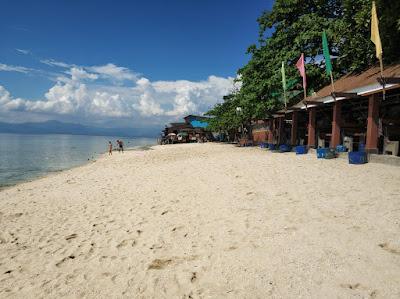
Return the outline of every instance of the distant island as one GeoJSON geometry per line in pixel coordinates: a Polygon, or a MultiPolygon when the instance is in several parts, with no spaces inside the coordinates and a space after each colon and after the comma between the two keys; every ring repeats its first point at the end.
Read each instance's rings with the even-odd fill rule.
{"type": "Polygon", "coordinates": [[[88,126],[80,124],[66,123],[54,120],[43,122],[10,123],[0,122],[0,133],[29,134],[62,134],[81,135],[104,136],[138,137],[156,137],[159,133],[159,128],[154,127],[144,128],[104,128],[88,126]]]}

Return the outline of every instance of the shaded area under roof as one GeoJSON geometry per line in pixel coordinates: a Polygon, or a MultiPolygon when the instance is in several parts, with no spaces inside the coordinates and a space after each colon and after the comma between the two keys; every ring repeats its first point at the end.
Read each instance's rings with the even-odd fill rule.
{"type": "MultiPolygon", "coordinates": [[[[365,96],[380,92],[382,92],[382,85],[377,81],[381,77],[380,66],[375,66],[361,73],[352,73],[344,76],[334,82],[335,92],[348,93],[354,93],[360,96],[365,96]]],[[[288,111],[282,110],[278,111],[278,113],[284,112],[289,113],[299,109],[304,109],[307,103],[308,107],[312,107],[320,104],[334,102],[335,100],[331,95],[332,91],[332,86],[329,84],[314,94],[288,108],[288,111]]],[[[388,66],[384,69],[383,76],[385,78],[389,78],[400,77],[400,64],[396,64],[388,66]]],[[[384,86],[387,90],[400,87],[400,84],[388,84],[384,86]]],[[[341,100],[346,98],[343,97],[341,98],[336,98],[336,100],[341,100]]]]}

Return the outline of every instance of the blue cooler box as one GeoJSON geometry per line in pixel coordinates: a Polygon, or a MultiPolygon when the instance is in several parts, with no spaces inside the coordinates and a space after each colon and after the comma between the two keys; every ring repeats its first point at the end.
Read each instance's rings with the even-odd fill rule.
{"type": "Polygon", "coordinates": [[[320,159],[325,158],[326,154],[328,150],[328,148],[318,148],[317,150],[316,148],[317,158],[320,159]]]}
{"type": "Polygon", "coordinates": [[[279,148],[280,152],[290,152],[291,150],[291,146],[284,144],[282,145],[280,145],[279,148]]]}
{"type": "Polygon", "coordinates": [[[336,148],[336,152],[346,152],[347,150],[346,146],[342,145],[337,145],[336,148]]]}
{"type": "Polygon", "coordinates": [[[296,153],[297,155],[302,154],[307,154],[308,150],[307,146],[303,145],[299,145],[301,146],[296,146],[296,153]]]}
{"type": "Polygon", "coordinates": [[[349,160],[349,164],[364,164],[368,162],[367,155],[367,153],[363,151],[360,151],[356,152],[349,152],[348,155],[349,160]]]}

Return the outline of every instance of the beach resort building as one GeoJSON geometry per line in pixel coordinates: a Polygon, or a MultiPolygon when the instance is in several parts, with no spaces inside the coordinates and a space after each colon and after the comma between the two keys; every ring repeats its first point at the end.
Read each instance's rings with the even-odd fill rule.
{"type": "Polygon", "coordinates": [[[386,67],[381,77],[380,67],[373,67],[364,72],[357,74],[351,74],[344,76],[331,85],[326,86],[312,95],[289,107],[285,110],[278,111],[271,117],[267,119],[254,121],[252,135],[255,142],[259,143],[264,142],[278,145],[287,144],[292,146],[301,145],[306,145],[310,148],[335,148],[342,145],[349,151],[365,150],[367,153],[399,156],[400,130],[400,64],[386,67]]]}
{"type": "Polygon", "coordinates": [[[209,118],[201,116],[193,115],[189,115],[183,118],[185,122],[174,123],[170,123],[162,132],[161,143],[175,143],[198,142],[208,140],[213,140],[213,136],[211,132],[207,129],[208,125],[208,120],[209,118]]]}

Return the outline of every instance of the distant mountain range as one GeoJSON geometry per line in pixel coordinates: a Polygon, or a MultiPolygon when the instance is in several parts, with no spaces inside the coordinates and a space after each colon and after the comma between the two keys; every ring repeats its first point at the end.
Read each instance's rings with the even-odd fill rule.
{"type": "Polygon", "coordinates": [[[87,126],[79,124],[65,123],[53,120],[44,122],[18,123],[8,123],[0,122],[0,133],[32,134],[61,134],[82,135],[105,136],[137,137],[155,137],[159,134],[161,129],[153,127],[145,128],[103,128],[87,126]]]}

